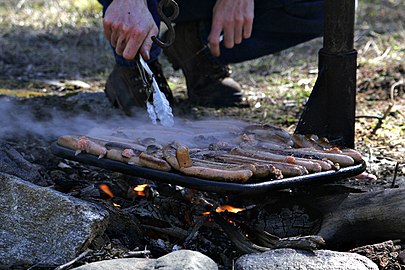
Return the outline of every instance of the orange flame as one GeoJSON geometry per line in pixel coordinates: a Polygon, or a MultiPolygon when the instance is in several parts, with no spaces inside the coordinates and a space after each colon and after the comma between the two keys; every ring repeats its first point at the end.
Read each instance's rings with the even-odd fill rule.
{"type": "MultiPolygon", "coordinates": [[[[226,211],[232,213],[237,213],[246,210],[246,208],[239,208],[228,205],[225,205],[217,207],[215,211],[218,213],[224,212],[226,211]]],[[[211,212],[207,211],[209,212],[203,212],[202,215],[210,215],[211,212]]]]}
{"type": "Polygon", "coordinates": [[[224,206],[220,206],[216,208],[216,212],[220,213],[223,212],[228,211],[226,212],[237,213],[245,210],[245,208],[238,208],[228,205],[222,205],[224,206]]]}
{"type": "Polygon", "coordinates": [[[114,196],[109,187],[105,184],[101,184],[100,186],[99,184],[99,188],[105,193],[112,198],[113,196],[114,198],[114,196]]]}
{"type": "Polygon", "coordinates": [[[136,191],[138,196],[146,196],[145,192],[144,192],[146,188],[149,185],[147,184],[140,184],[142,185],[138,185],[132,189],[135,191],[136,191]]]}

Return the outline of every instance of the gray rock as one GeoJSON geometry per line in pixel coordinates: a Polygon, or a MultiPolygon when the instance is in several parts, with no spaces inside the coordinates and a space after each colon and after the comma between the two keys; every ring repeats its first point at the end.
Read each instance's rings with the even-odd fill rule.
{"type": "Polygon", "coordinates": [[[130,258],[124,258],[122,259],[115,259],[95,262],[91,263],[72,269],[73,270],[154,270],[155,263],[156,259],[152,259],[130,258]]]}
{"type": "Polygon", "coordinates": [[[186,250],[179,250],[170,253],[157,259],[155,268],[162,270],[214,270],[218,269],[217,265],[212,259],[205,255],[201,253],[196,251],[186,250]]]}
{"type": "Polygon", "coordinates": [[[81,266],[77,268],[74,268],[74,270],[143,270],[151,270],[155,269],[164,270],[217,270],[218,268],[215,262],[210,258],[199,252],[188,250],[179,250],[170,253],[157,259],[141,259],[137,258],[121,259],[116,259],[96,262],[81,266]]]}
{"type": "Polygon", "coordinates": [[[245,255],[237,259],[235,267],[236,270],[273,270],[278,269],[283,270],[287,269],[292,270],[360,270],[378,270],[377,265],[367,258],[358,254],[352,253],[338,252],[326,250],[319,250],[314,252],[290,249],[278,249],[262,253],[245,255]]]}
{"type": "Polygon", "coordinates": [[[88,246],[95,237],[103,233],[107,225],[108,219],[108,212],[94,205],[66,195],[48,188],[40,187],[8,174],[0,173],[0,214],[1,218],[0,227],[0,265],[33,264],[39,263],[49,265],[58,265],[63,264],[73,259],[88,246]]]}

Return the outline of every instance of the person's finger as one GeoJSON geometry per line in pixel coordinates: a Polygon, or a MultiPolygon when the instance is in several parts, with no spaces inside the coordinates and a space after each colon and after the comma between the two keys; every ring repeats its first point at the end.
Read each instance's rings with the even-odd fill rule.
{"type": "Polygon", "coordinates": [[[253,23],[253,17],[246,17],[244,21],[243,28],[243,38],[246,39],[250,38],[252,33],[253,23]]]}
{"type": "Polygon", "coordinates": [[[123,52],[126,46],[126,39],[125,35],[120,35],[117,40],[116,47],[115,45],[115,50],[118,55],[122,55],[123,52]]]}
{"type": "Polygon", "coordinates": [[[118,24],[113,24],[112,27],[112,31],[110,39],[110,44],[111,42],[112,47],[116,48],[117,43],[119,35],[120,35],[120,31],[119,26],[118,24]]]}
{"type": "Polygon", "coordinates": [[[216,21],[214,19],[214,21],[211,28],[211,32],[208,39],[209,39],[209,45],[211,52],[212,55],[218,57],[220,56],[220,50],[219,46],[220,42],[220,37],[222,30],[222,24],[214,22],[216,21]]]}
{"type": "Polygon", "coordinates": [[[127,26],[124,24],[120,29],[120,34],[118,37],[115,49],[117,54],[120,55],[122,55],[127,43],[131,33],[130,32],[131,28],[127,26]]]}
{"type": "Polygon", "coordinates": [[[122,55],[125,59],[130,60],[134,59],[139,49],[141,44],[137,36],[136,39],[133,35],[127,42],[127,43],[123,52],[122,55]]]}
{"type": "Polygon", "coordinates": [[[235,35],[234,26],[235,25],[227,24],[224,29],[224,39],[223,43],[226,48],[233,48],[233,47],[235,43],[234,39],[235,35]]]}
{"type": "Polygon", "coordinates": [[[144,60],[147,61],[150,59],[150,51],[153,43],[152,38],[152,36],[156,36],[157,34],[158,33],[154,33],[154,31],[150,32],[149,32],[144,41],[140,49],[140,53],[144,60]]]}
{"type": "Polygon", "coordinates": [[[234,43],[236,44],[240,44],[242,42],[243,34],[243,20],[238,18],[235,20],[234,35],[234,43]]]}
{"type": "Polygon", "coordinates": [[[103,20],[103,24],[104,34],[107,40],[110,40],[111,39],[112,27],[111,29],[112,23],[110,20],[103,20]]]}

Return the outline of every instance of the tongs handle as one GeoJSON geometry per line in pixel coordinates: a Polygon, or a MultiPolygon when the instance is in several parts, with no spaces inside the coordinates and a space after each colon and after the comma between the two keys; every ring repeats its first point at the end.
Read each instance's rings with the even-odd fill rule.
{"type": "Polygon", "coordinates": [[[161,41],[160,39],[155,36],[152,37],[153,42],[163,49],[166,48],[170,47],[173,43],[175,39],[175,31],[172,25],[172,20],[176,19],[179,13],[179,8],[177,3],[173,0],[163,0],[159,2],[157,9],[158,14],[163,22],[164,22],[168,29],[168,33],[167,36],[168,40],[165,42],[161,41]],[[169,9],[169,7],[173,9],[173,13],[168,17],[164,14],[163,9],[164,7],[169,9]]]}

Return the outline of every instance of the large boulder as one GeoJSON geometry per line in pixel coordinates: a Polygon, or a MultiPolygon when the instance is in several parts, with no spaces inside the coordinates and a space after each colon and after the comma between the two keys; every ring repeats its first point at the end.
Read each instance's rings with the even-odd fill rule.
{"type": "Polygon", "coordinates": [[[108,212],[92,204],[66,195],[48,188],[38,186],[11,175],[0,173],[0,214],[1,218],[0,227],[0,265],[30,265],[34,264],[57,265],[63,264],[73,259],[88,246],[95,237],[103,233],[108,223],[108,212]]]}
{"type": "Polygon", "coordinates": [[[367,258],[358,254],[353,253],[339,252],[327,250],[308,251],[291,249],[276,249],[264,253],[250,254],[241,257],[236,261],[235,270],[253,270],[257,269],[264,270],[283,270],[287,269],[292,270],[373,270],[378,270],[377,265],[367,258]]]}

